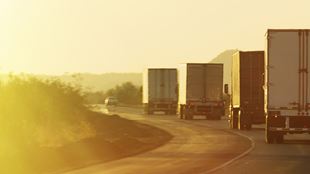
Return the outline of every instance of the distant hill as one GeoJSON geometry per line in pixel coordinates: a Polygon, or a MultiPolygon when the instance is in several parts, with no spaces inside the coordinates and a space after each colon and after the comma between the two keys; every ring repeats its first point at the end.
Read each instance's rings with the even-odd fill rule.
{"type": "Polygon", "coordinates": [[[224,65],[224,84],[229,84],[229,90],[231,86],[231,67],[232,59],[231,59],[233,54],[239,50],[233,49],[229,49],[231,50],[227,50],[221,53],[209,62],[212,63],[223,63],[224,65]]]}

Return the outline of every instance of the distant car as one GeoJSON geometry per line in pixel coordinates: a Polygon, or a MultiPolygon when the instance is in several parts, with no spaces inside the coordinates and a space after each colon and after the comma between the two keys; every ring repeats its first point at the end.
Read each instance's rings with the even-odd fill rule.
{"type": "Polygon", "coordinates": [[[118,99],[115,97],[107,97],[105,100],[105,105],[106,105],[109,106],[107,105],[114,106],[118,105],[118,99]]]}

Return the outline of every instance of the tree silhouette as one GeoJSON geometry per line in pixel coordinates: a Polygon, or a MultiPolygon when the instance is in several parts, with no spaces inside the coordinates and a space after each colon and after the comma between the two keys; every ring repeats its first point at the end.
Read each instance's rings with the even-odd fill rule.
{"type": "Polygon", "coordinates": [[[126,82],[121,85],[118,85],[114,88],[107,91],[106,95],[109,96],[114,96],[118,98],[119,102],[126,104],[141,104],[142,100],[141,101],[142,96],[142,92],[141,87],[136,86],[134,85],[130,82],[126,82]]]}

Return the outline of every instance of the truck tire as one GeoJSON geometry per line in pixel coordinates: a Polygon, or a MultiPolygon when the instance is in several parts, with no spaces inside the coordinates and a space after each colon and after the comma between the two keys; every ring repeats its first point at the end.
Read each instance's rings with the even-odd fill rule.
{"type": "Polygon", "coordinates": [[[275,137],[274,132],[272,132],[267,129],[266,131],[265,129],[265,139],[266,143],[271,144],[273,144],[275,139],[275,137]]]}
{"type": "Polygon", "coordinates": [[[187,108],[184,108],[184,119],[187,120],[188,120],[188,113],[187,108]]]}
{"type": "Polygon", "coordinates": [[[150,104],[145,104],[144,109],[145,114],[148,115],[152,115],[153,114],[153,110],[152,109],[149,105],[150,104]]]}
{"type": "Polygon", "coordinates": [[[237,113],[238,115],[237,111],[239,110],[235,109],[232,109],[231,114],[230,123],[230,127],[233,129],[237,129],[238,127],[238,117],[237,113]]]}
{"type": "Polygon", "coordinates": [[[238,110],[238,128],[239,130],[243,130],[246,129],[246,125],[244,117],[244,114],[240,111],[242,110],[238,110]]]}
{"type": "Polygon", "coordinates": [[[189,112],[188,119],[189,120],[193,120],[193,115],[190,113],[189,112]]]}
{"type": "Polygon", "coordinates": [[[276,143],[281,144],[284,142],[284,135],[280,133],[278,133],[277,135],[276,133],[275,141],[276,139],[276,143]]]}
{"type": "Polygon", "coordinates": [[[185,111],[184,112],[186,121],[187,120],[192,120],[193,118],[193,116],[190,108],[186,108],[185,106],[185,111]]]}
{"type": "Polygon", "coordinates": [[[176,115],[177,111],[176,113],[176,110],[171,110],[170,112],[169,110],[169,115],[176,115]]]}
{"type": "Polygon", "coordinates": [[[251,123],[247,123],[246,125],[246,129],[249,130],[253,129],[252,128],[252,124],[251,123]]]}
{"type": "Polygon", "coordinates": [[[184,109],[183,105],[180,105],[180,110],[179,117],[180,119],[184,119],[184,109]]]}
{"type": "Polygon", "coordinates": [[[189,119],[190,116],[187,109],[185,109],[184,118],[185,120],[189,120],[190,118],[189,119]]]}
{"type": "Polygon", "coordinates": [[[271,144],[273,144],[275,140],[275,136],[274,132],[273,132],[269,130],[270,126],[270,124],[268,120],[268,117],[266,117],[265,126],[266,124],[265,131],[265,139],[266,143],[271,144]]]}
{"type": "Polygon", "coordinates": [[[282,144],[284,140],[284,135],[282,133],[274,132],[267,130],[266,131],[266,142],[269,144],[277,143],[278,144],[282,144]]]}
{"type": "Polygon", "coordinates": [[[221,120],[222,112],[222,110],[220,109],[216,109],[214,113],[214,118],[213,116],[214,120],[221,120]]]}
{"type": "Polygon", "coordinates": [[[149,109],[147,104],[145,104],[144,107],[144,114],[148,115],[149,113],[149,109]]]}
{"type": "Polygon", "coordinates": [[[153,113],[153,111],[149,109],[147,112],[148,115],[152,115],[153,113]]]}
{"type": "Polygon", "coordinates": [[[266,116],[266,120],[265,122],[266,126],[265,131],[265,137],[266,143],[271,144],[276,143],[280,144],[283,143],[284,139],[284,134],[277,132],[270,131],[269,129],[271,126],[269,122],[268,116],[267,118],[266,116]]]}
{"type": "Polygon", "coordinates": [[[228,116],[229,120],[228,118],[229,123],[229,128],[232,129],[233,129],[234,125],[233,127],[233,111],[231,111],[229,116],[229,113],[228,116]]]}
{"type": "Polygon", "coordinates": [[[245,112],[243,112],[240,110],[239,109],[238,116],[238,129],[241,130],[251,130],[252,126],[252,122],[249,117],[250,116],[246,117],[244,113],[245,112]]]}

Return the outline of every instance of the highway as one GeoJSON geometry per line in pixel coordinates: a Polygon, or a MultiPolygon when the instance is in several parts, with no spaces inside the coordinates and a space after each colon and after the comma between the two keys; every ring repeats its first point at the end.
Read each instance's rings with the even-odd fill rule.
{"type": "MultiPolygon", "coordinates": [[[[224,174],[228,173],[245,174],[277,173],[281,174],[292,173],[310,173],[310,165],[306,165],[310,162],[310,135],[287,136],[284,144],[265,144],[263,126],[256,126],[252,131],[231,131],[227,125],[227,120],[224,119],[220,121],[210,120],[179,120],[176,116],[168,115],[159,115],[147,116],[142,114],[142,109],[136,108],[131,108],[119,107],[110,109],[109,112],[114,113],[129,119],[156,126],[169,132],[174,136],[172,140],[166,144],[154,150],[135,156],[93,166],[65,173],[66,174],[134,174],[138,173],[147,174],[164,174],[168,173],[183,174],[205,174],[209,173],[224,174]]],[[[102,112],[108,112],[103,107],[102,112]]]]}

